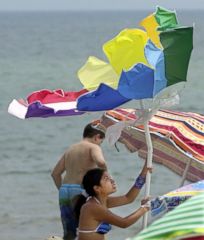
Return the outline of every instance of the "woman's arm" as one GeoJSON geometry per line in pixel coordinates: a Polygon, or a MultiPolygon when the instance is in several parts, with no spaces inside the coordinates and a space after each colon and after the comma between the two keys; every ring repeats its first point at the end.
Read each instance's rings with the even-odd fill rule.
{"type": "Polygon", "coordinates": [[[144,166],[138,178],[136,179],[135,183],[131,188],[125,195],[116,197],[108,197],[107,203],[107,207],[110,208],[123,205],[128,204],[134,201],[135,199],[138,195],[145,181],[145,178],[148,171],[152,172],[150,168],[147,168],[147,163],[145,162],[144,166]]]}
{"type": "Polygon", "coordinates": [[[145,205],[143,206],[142,206],[134,212],[128,216],[126,217],[121,217],[116,215],[107,209],[101,206],[97,207],[97,210],[94,211],[94,218],[99,222],[106,222],[113,225],[117,226],[121,228],[126,228],[133,224],[148,211],[149,211],[149,207],[145,205]]]}

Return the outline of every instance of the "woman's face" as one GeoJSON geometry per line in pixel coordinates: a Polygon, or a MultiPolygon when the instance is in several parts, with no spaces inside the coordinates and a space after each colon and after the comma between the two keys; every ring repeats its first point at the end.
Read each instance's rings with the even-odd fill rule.
{"type": "Polygon", "coordinates": [[[108,195],[112,193],[116,192],[117,189],[116,186],[115,182],[108,172],[104,172],[103,176],[102,177],[100,182],[101,184],[101,186],[103,189],[108,195]]]}

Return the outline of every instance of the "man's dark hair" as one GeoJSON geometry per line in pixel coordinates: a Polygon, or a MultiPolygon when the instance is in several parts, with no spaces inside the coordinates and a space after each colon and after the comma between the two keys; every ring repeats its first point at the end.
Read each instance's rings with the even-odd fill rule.
{"type": "Polygon", "coordinates": [[[97,128],[97,125],[94,125],[90,123],[91,124],[86,125],[85,129],[84,127],[83,138],[91,138],[96,135],[99,134],[101,139],[105,138],[105,133],[101,130],[97,128]]]}

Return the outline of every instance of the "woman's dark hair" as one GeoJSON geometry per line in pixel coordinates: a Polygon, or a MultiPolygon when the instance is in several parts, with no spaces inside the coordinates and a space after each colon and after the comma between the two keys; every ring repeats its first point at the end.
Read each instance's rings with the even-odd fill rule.
{"type": "MultiPolygon", "coordinates": [[[[107,170],[99,168],[93,168],[95,169],[88,170],[86,174],[85,174],[83,178],[82,185],[84,188],[86,192],[89,196],[95,196],[96,194],[94,190],[94,186],[99,186],[100,184],[100,182],[104,172],[107,170]]],[[[79,219],[80,211],[80,210],[82,206],[86,201],[86,197],[85,196],[81,194],[78,199],[75,205],[74,209],[77,219],[79,219]]]]}
{"type": "Polygon", "coordinates": [[[84,188],[86,192],[89,196],[95,196],[96,194],[94,190],[94,186],[99,186],[100,184],[101,179],[103,174],[105,171],[105,169],[97,168],[93,168],[95,169],[92,169],[88,171],[87,172],[84,176],[83,178],[82,185],[84,188]]]}
{"type": "Polygon", "coordinates": [[[83,138],[87,138],[85,137],[91,138],[96,135],[99,134],[101,139],[105,138],[105,134],[102,130],[98,129],[96,125],[90,124],[89,124],[84,128],[83,137],[83,138]]]}

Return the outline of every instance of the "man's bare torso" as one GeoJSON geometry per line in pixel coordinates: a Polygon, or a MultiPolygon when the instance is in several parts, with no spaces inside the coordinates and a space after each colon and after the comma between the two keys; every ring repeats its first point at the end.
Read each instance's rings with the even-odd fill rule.
{"type": "Polygon", "coordinates": [[[73,145],[64,153],[63,157],[65,161],[65,163],[66,175],[64,176],[63,183],[74,184],[81,184],[83,176],[84,176],[87,171],[88,170],[97,167],[97,166],[93,159],[92,160],[91,152],[93,148],[100,147],[95,144],[90,142],[84,141],[82,141],[78,143],[73,145]]]}

